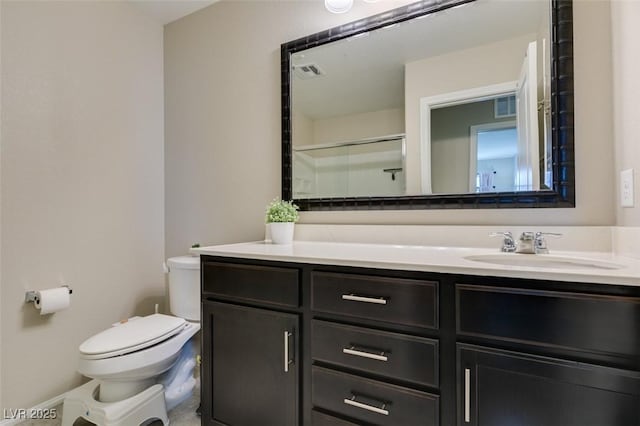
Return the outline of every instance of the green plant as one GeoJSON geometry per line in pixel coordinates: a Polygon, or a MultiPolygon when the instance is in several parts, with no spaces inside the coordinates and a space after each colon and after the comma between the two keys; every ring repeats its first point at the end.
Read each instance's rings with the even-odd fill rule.
{"type": "Polygon", "coordinates": [[[266,213],[266,223],[283,222],[296,222],[299,218],[298,209],[300,208],[291,201],[280,200],[276,198],[267,206],[266,213]]]}

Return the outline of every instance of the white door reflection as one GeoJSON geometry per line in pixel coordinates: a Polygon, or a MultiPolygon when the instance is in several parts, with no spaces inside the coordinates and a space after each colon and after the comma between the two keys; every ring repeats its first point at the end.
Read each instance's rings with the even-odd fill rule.
{"type": "Polygon", "coordinates": [[[478,193],[487,192],[505,192],[517,190],[517,172],[518,138],[517,127],[514,121],[475,126],[471,126],[471,146],[470,191],[478,193]]]}
{"type": "Polygon", "coordinates": [[[541,145],[539,139],[538,84],[536,41],[529,43],[522,61],[518,80],[420,98],[421,162],[422,193],[472,193],[530,191],[540,189],[541,164],[541,145]]]}

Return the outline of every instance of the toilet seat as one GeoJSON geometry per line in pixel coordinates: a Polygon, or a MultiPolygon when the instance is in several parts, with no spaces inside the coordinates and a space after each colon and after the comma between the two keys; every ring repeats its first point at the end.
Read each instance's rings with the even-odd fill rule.
{"type": "MultiPolygon", "coordinates": [[[[107,357],[103,355],[114,352],[107,352],[101,356],[80,354],[78,366],[78,371],[87,377],[108,380],[141,380],[158,375],[172,366],[176,359],[182,347],[200,328],[199,324],[185,322],[184,326],[180,327],[177,333],[161,341],[141,349],[133,351],[129,347],[129,352],[123,355],[107,357]]],[[[156,340],[157,335],[148,340],[148,342],[156,340]]],[[[115,326],[118,328],[123,326],[115,326]]]]}
{"type": "Polygon", "coordinates": [[[88,339],[79,346],[81,357],[88,360],[98,360],[120,356],[139,351],[162,342],[183,331],[188,325],[185,319],[161,314],[155,314],[127,322],[113,327],[97,334],[88,339]]]}

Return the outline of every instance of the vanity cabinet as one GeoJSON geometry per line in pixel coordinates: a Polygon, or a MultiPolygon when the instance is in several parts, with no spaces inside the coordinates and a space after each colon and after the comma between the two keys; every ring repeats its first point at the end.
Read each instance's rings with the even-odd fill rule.
{"type": "Polygon", "coordinates": [[[203,424],[237,426],[273,425],[336,426],[370,425],[411,426],[514,426],[640,426],[640,287],[435,273],[206,256],[202,256],[203,358],[202,395],[203,424]]]}
{"type": "Polygon", "coordinates": [[[456,284],[456,329],[458,341],[473,340],[483,346],[457,343],[458,377],[458,425],[490,426],[504,424],[559,426],[599,426],[603,425],[630,426],[640,425],[640,298],[581,291],[577,288],[561,291],[551,288],[534,288],[532,280],[521,280],[530,287],[468,284],[456,284]],[[499,350],[506,345],[517,347],[517,351],[499,350]],[[620,365],[626,368],[615,368],[596,364],[620,365]]]}
{"type": "Polygon", "coordinates": [[[204,362],[202,372],[202,423],[208,425],[254,426],[295,426],[299,424],[299,396],[300,314],[275,310],[272,306],[297,305],[297,271],[283,268],[268,268],[243,265],[209,263],[203,265],[202,314],[203,342],[202,353],[204,362]],[[245,306],[247,300],[264,307],[245,306]],[[276,281],[278,291],[271,288],[271,279],[276,281]]]}

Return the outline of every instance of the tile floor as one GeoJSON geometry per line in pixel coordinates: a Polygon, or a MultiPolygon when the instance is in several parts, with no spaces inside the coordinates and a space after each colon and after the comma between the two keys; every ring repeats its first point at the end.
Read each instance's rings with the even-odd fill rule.
{"type": "MultiPolygon", "coordinates": [[[[197,380],[197,384],[192,397],[173,409],[168,414],[171,426],[201,426],[200,416],[195,413],[200,403],[200,396],[199,380],[197,380]]],[[[60,414],[57,419],[49,420],[31,420],[21,423],[20,426],[61,426],[62,416],[62,406],[57,406],[57,410],[60,414]]],[[[74,424],[74,426],[90,426],[94,424],[79,418],[74,424]]],[[[148,425],[149,426],[163,426],[159,420],[148,425]]]]}

